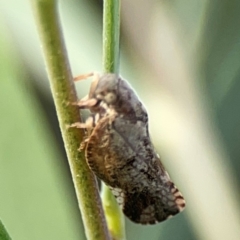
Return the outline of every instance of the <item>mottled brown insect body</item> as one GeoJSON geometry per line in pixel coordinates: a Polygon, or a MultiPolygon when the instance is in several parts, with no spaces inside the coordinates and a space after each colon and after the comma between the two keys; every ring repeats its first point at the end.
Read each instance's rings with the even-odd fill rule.
{"type": "Polygon", "coordinates": [[[116,198],[126,216],[136,223],[147,224],[153,224],[164,220],[180,212],[185,206],[185,202],[181,194],[170,179],[162,164],[158,155],[155,151],[150,139],[148,129],[148,116],[144,107],[131,87],[126,81],[114,74],[105,74],[99,77],[95,74],[95,80],[92,84],[89,95],[77,103],[80,108],[88,108],[94,114],[84,123],[77,123],[72,125],[73,127],[92,128],[92,132],[86,142],[86,156],[89,166],[96,176],[107,184],[116,198]]]}

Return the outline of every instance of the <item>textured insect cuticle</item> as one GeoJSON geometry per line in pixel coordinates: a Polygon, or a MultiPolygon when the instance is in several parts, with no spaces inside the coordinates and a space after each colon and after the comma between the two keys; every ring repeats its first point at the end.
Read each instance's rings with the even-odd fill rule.
{"type": "Polygon", "coordinates": [[[144,224],[154,224],[165,220],[183,210],[185,206],[185,202],[181,194],[170,179],[160,160],[159,156],[155,150],[149,136],[148,125],[148,115],[145,108],[134,91],[128,83],[120,77],[114,74],[104,74],[94,81],[89,94],[90,99],[84,99],[89,105],[84,105],[84,107],[89,109],[94,116],[92,122],[92,126],[85,124],[92,129],[85,147],[86,158],[90,168],[98,178],[105,182],[110,188],[126,216],[134,222],[144,224]],[[89,103],[96,101],[94,106],[89,103]]]}

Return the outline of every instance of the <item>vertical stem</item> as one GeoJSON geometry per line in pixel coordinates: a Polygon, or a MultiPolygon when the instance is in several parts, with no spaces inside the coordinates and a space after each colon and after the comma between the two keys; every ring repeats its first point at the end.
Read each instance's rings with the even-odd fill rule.
{"type": "Polygon", "coordinates": [[[72,106],[69,102],[74,102],[77,100],[75,88],[73,82],[64,42],[57,9],[57,0],[32,0],[34,12],[37,24],[44,55],[47,70],[51,87],[53,97],[57,112],[58,119],[66,150],[71,171],[77,197],[82,216],[86,234],[88,240],[108,240],[109,236],[98,190],[98,188],[95,177],[90,170],[84,158],[84,154],[78,151],[79,146],[83,138],[83,131],[75,128],[67,129],[69,124],[80,121],[80,116],[76,106],[72,106]]]}
{"type": "Polygon", "coordinates": [[[104,210],[109,230],[112,236],[113,240],[124,240],[126,239],[125,234],[125,226],[124,217],[122,211],[119,206],[115,198],[108,187],[102,182],[102,190],[101,194],[103,205],[104,210]]]}
{"type": "Polygon", "coordinates": [[[104,72],[109,72],[118,74],[119,70],[119,47],[120,25],[120,0],[104,0],[103,19],[103,64],[104,72]]]}
{"type": "MultiPolygon", "coordinates": [[[[103,68],[105,73],[114,73],[119,74],[119,47],[120,25],[120,0],[104,0],[103,25],[103,68]]],[[[117,203],[115,198],[109,189],[106,185],[102,183],[102,195],[101,193],[102,198],[103,206],[109,229],[112,236],[114,240],[122,240],[126,239],[125,236],[125,231],[124,218],[122,212],[117,203]]]]}

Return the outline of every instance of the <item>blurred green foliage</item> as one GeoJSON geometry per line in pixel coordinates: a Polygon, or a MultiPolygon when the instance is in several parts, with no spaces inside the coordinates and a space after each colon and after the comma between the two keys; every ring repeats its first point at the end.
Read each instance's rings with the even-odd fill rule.
{"type": "MultiPolygon", "coordinates": [[[[28,1],[1,1],[0,24],[0,104],[1,114],[0,137],[0,217],[13,239],[25,240],[30,239],[38,240],[47,239],[69,240],[85,239],[66,159],[50,93],[31,10],[28,1]]],[[[239,108],[240,98],[240,43],[240,31],[238,30],[240,22],[240,2],[236,0],[228,1],[186,1],[158,1],[168,17],[175,20],[175,27],[180,37],[182,52],[186,52],[198,75],[193,81],[197,81],[201,98],[206,100],[209,107],[212,127],[217,129],[219,141],[222,141],[230,168],[225,170],[234,178],[236,197],[239,203],[239,192],[238,188],[240,180],[240,146],[240,112],[239,108]]],[[[101,1],[68,0],[70,1],[60,1],[60,8],[66,41],[74,75],[94,70],[101,70],[101,1]]],[[[126,220],[127,236],[129,240],[137,239],[166,240],[202,240],[211,239],[200,234],[202,225],[207,228],[203,221],[199,231],[195,231],[193,218],[189,218],[189,208],[187,204],[187,209],[177,217],[155,226],[142,226],[136,225],[126,220]]],[[[136,43],[128,36],[127,28],[129,24],[131,31],[135,32],[135,25],[125,22],[122,26],[123,38],[121,66],[125,74],[129,76],[140,76],[145,70],[147,75],[150,71],[146,65],[143,70],[138,68],[144,60],[143,55],[134,51],[136,43]]],[[[138,12],[151,19],[152,9],[156,9],[156,1],[149,1],[149,8],[144,12],[141,8],[142,0],[140,5],[135,1],[131,1],[136,11],[131,17],[133,23],[138,12]]],[[[142,93],[147,92],[146,83],[142,82],[135,85],[142,93]]],[[[90,83],[82,83],[84,87],[79,94],[84,96],[90,83]]],[[[195,202],[190,198],[186,200],[196,207],[196,213],[201,200],[195,202]]],[[[236,232],[228,238],[232,240],[239,239],[236,232]]],[[[232,212],[239,218],[240,208],[232,212]]],[[[138,42],[145,36],[138,35],[138,42]]],[[[189,188],[181,186],[186,193],[189,188]]],[[[188,151],[192,146],[188,146],[183,151],[188,151]]],[[[152,94],[145,93],[144,99],[152,94]]],[[[147,29],[143,25],[142,33],[147,29]]],[[[122,5],[127,6],[127,0],[122,5]]],[[[222,189],[223,196],[226,189],[222,189]]]]}

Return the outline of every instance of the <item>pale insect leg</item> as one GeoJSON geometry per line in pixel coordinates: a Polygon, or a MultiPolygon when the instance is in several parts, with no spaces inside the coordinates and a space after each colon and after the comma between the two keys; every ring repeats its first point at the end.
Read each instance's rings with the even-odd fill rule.
{"type": "Polygon", "coordinates": [[[79,75],[76,77],[74,77],[74,81],[79,81],[84,80],[95,75],[95,74],[96,73],[92,72],[90,73],[79,75]]]}
{"type": "Polygon", "coordinates": [[[92,115],[86,119],[88,120],[84,121],[86,122],[84,123],[77,122],[72,124],[67,127],[71,128],[75,128],[73,127],[79,128],[83,128],[90,129],[94,127],[98,121],[99,119],[99,115],[98,113],[93,115],[92,115]]]}
{"type": "Polygon", "coordinates": [[[72,102],[71,105],[77,106],[81,109],[89,108],[94,107],[97,103],[98,102],[97,99],[91,98],[93,99],[88,99],[88,96],[85,97],[79,101],[75,102],[72,102]]]}
{"type": "Polygon", "coordinates": [[[72,103],[72,105],[76,105],[80,108],[84,109],[85,108],[90,108],[96,105],[98,101],[98,100],[92,97],[92,96],[94,92],[100,77],[99,78],[99,74],[95,72],[91,72],[91,73],[80,75],[74,78],[74,81],[80,81],[88,78],[93,76],[93,81],[90,88],[89,94],[80,100],[80,101],[72,103]]]}

